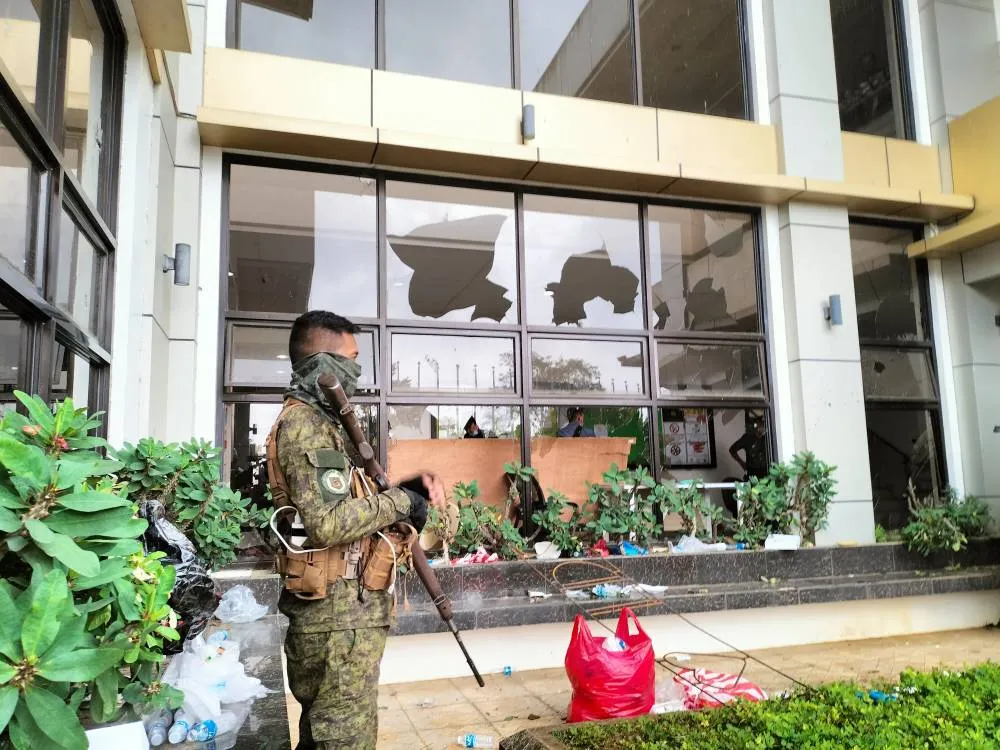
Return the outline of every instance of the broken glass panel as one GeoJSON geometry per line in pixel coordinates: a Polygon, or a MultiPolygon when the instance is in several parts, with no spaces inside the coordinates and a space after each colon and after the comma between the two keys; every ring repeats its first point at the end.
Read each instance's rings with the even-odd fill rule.
{"type": "Polygon", "coordinates": [[[537,325],[564,325],[595,328],[642,328],[643,320],[640,287],[640,265],[638,207],[634,204],[529,195],[525,197],[524,226],[527,284],[528,322],[537,325]]]}
{"type": "Polygon", "coordinates": [[[508,193],[399,182],[387,182],[388,284],[388,313],[390,318],[403,319],[423,318],[443,321],[517,323],[517,274],[513,194],[508,193]]]}
{"type": "Polygon", "coordinates": [[[877,339],[893,341],[923,341],[928,337],[921,305],[921,297],[914,262],[907,257],[906,246],[914,241],[913,229],[852,224],[850,228],[852,257],[859,335],[860,339],[877,339]]]}
{"type": "Polygon", "coordinates": [[[937,398],[936,389],[929,352],[921,350],[905,350],[862,347],[861,352],[861,363],[863,379],[864,393],[866,399],[916,400],[931,401],[937,398]]]}
{"type": "Polygon", "coordinates": [[[649,210],[649,243],[651,262],[651,324],[657,330],[672,332],[683,331],[731,331],[757,333],[761,329],[758,303],[753,215],[732,212],[696,210],[652,205],[649,210]]]}
{"type": "Polygon", "coordinates": [[[684,397],[701,396],[736,398],[762,398],[764,394],[759,348],[755,345],[718,345],[657,343],[660,397],[684,397]]]}

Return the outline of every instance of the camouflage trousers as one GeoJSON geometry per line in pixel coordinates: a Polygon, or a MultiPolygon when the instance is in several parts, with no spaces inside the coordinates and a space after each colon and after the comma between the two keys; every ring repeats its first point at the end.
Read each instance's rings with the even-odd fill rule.
{"type": "Polygon", "coordinates": [[[378,724],[377,701],[380,665],[389,628],[379,627],[321,633],[288,633],[285,642],[289,688],[302,707],[297,750],[375,750],[378,724]]]}

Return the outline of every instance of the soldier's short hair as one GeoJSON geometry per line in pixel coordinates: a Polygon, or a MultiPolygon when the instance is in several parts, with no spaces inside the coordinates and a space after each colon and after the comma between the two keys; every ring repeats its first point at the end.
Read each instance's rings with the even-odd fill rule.
{"type": "Polygon", "coordinates": [[[296,363],[306,355],[312,332],[316,330],[323,330],[340,334],[357,334],[360,330],[358,326],[346,318],[331,312],[322,310],[314,310],[301,315],[293,324],[289,341],[289,356],[292,363],[296,363]]]}

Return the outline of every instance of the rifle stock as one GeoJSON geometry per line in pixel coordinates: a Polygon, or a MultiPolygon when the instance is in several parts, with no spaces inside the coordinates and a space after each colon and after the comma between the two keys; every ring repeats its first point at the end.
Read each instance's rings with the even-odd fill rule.
{"type": "MultiPolygon", "coordinates": [[[[348,436],[360,454],[366,472],[381,493],[391,488],[388,477],[380,465],[358,422],[353,409],[338,379],[333,374],[323,374],[318,379],[318,384],[330,403],[335,407],[336,413],[348,436]]],[[[428,593],[441,618],[446,624],[458,643],[479,686],[484,688],[484,681],[463,642],[459,631],[453,621],[452,604],[443,591],[420,545],[418,536],[411,546],[411,553],[414,569],[428,593]]]]}

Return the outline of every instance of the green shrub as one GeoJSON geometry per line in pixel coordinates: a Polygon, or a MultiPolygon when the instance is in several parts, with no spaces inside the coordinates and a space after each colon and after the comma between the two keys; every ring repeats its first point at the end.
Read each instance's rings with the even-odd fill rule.
{"type": "Polygon", "coordinates": [[[1000,740],[1000,666],[989,664],[962,672],[904,673],[896,686],[880,686],[888,700],[874,700],[866,689],[853,684],[836,684],[797,695],[756,703],[742,701],[720,708],[650,717],[622,722],[583,725],[557,732],[557,737],[573,750],[732,750],[751,748],[830,750],[853,748],[868,750],[927,748],[995,748],[1000,740]]]}
{"type": "Polygon", "coordinates": [[[638,542],[643,545],[662,534],[662,525],[657,519],[655,490],[657,483],[646,469],[641,467],[634,470],[623,470],[614,465],[602,475],[602,483],[588,485],[588,498],[594,507],[593,516],[585,524],[592,540],[596,541],[606,535],[611,543],[626,541],[633,532],[638,542]]]}
{"type": "Polygon", "coordinates": [[[114,455],[123,464],[119,476],[126,482],[129,496],[138,503],[151,498],[162,502],[168,517],[193,543],[210,568],[217,569],[234,561],[244,528],[261,528],[266,524],[270,514],[267,509],[254,507],[250,498],[244,498],[220,481],[220,451],[208,442],[192,441],[181,445],[167,444],[147,437],[134,446],[128,444],[114,455]]]}
{"type": "Polygon", "coordinates": [[[704,486],[701,481],[680,483],[662,482],[654,488],[653,492],[655,501],[664,514],[669,513],[677,514],[682,520],[683,534],[696,536],[700,538],[706,536],[723,517],[723,509],[714,504],[704,491],[704,486]]]}
{"type": "Polygon", "coordinates": [[[480,492],[477,481],[466,483],[458,483],[454,486],[453,495],[459,506],[459,526],[451,545],[459,553],[474,552],[482,547],[488,551],[495,552],[501,559],[515,559],[521,556],[525,547],[525,541],[514,524],[494,508],[479,501],[480,492]]]}
{"type": "Polygon", "coordinates": [[[87,746],[78,712],[85,706],[96,723],[111,721],[121,715],[120,698],[134,712],[180,705],[181,693],[159,683],[164,640],[178,640],[175,618],[167,603],[174,584],[175,569],[159,564],[162,555],[144,556],[139,540],[148,523],[135,517],[135,507],[113,475],[120,465],[97,452],[107,445],[89,433],[101,423],[67,399],[52,411],[43,400],[16,393],[30,417],[8,411],[0,425],[0,659],[0,746],[20,749],[87,746]]]}
{"type": "Polygon", "coordinates": [[[961,501],[952,489],[940,496],[932,495],[919,499],[911,480],[908,487],[908,505],[910,520],[900,533],[909,550],[928,556],[941,552],[958,552],[966,547],[968,538],[986,535],[991,522],[988,506],[983,502],[971,496],[961,501]]]}
{"type": "Polygon", "coordinates": [[[580,517],[579,507],[562,494],[553,490],[542,509],[532,514],[532,520],[545,535],[548,540],[564,553],[573,554],[582,549],[582,542],[579,535],[580,517]],[[564,520],[567,510],[570,510],[570,517],[564,520]]]}

